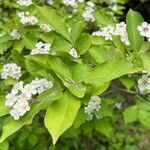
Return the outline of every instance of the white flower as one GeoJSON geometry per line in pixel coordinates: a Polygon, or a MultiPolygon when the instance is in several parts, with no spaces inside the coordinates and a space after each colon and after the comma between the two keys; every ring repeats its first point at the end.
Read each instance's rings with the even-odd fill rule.
{"type": "Polygon", "coordinates": [[[121,109],[122,105],[122,103],[117,102],[116,104],[115,102],[115,106],[117,109],[121,109]]]}
{"type": "Polygon", "coordinates": [[[142,75],[142,78],[138,80],[138,86],[141,93],[142,93],[146,90],[150,90],[150,77],[149,79],[148,75],[142,75]]]}
{"type": "Polygon", "coordinates": [[[114,34],[117,35],[123,35],[126,30],[126,26],[125,22],[119,22],[121,23],[117,23],[115,29],[114,34]]]}
{"type": "Polygon", "coordinates": [[[34,50],[33,48],[30,54],[32,55],[41,54],[49,54],[50,48],[51,48],[51,44],[47,43],[44,43],[40,41],[41,42],[39,42],[36,44],[34,50]]]}
{"type": "Polygon", "coordinates": [[[45,90],[53,87],[53,82],[48,80],[44,78],[40,79],[37,78],[30,83],[29,83],[24,86],[22,81],[19,82],[14,85],[11,91],[11,93],[8,93],[6,96],[5,106],[7,106],[11,107],[10,113],[12,117],[14,117],[15,120],[17,120],[22,116],[28,111],[30,110],[29,102],[32,98],[33,95],[39,94],[43,92],[45,90]]]}
{"type": "Polygon", "coordinates": [[[41,24],[40,27],[44,32],[51,32],[53,29],[50,25],[46,24],[41,24]]]}
{"type": "Polygon", "coordinates": [[[100,105],[101,103],[101,99],[97,96],[92,96],[89,102],[85,108],[84,109],[85,114],[86,113],[88,118],[86,119],[91,120],[92,120],[94,116],[98,119],[100,116],[99,117],[97,113],[101,107],[100,105]]]}
{"type": "Polygon", "coordinates": [[[9,63],[4,65],[2,70],[1,77],[3,79],[8,79],[6,78],[11,77],[18,80],[21,76],[21,68],[14,63],[9,63]]]}
{"type": "Polygon", "coordinates": [[[101,31],[95,31],[91,34],[94,36],[101,36],[101,34],[102,36],[101,31]]]}
{"type": "Polygon", "coordinates": [[[78,56],[76,49],[74,47],[70,49],[69,54],[74,57],[77,58],[78,56]]]}
{"type": "Polygon", "coordinates": [[[85,9],[85,10],[82,15],[82,17],[83,17],[85,21],[90,22],[94,22],[95,20],[94,14],[93,16],[94,11],[93,7],[89,6],[88,5],[85,9]]]}
{"type": "Polygon", "coordinates": [[[17,99],[18,97],[17,96],[11,93],[9,93],[4,97],[6,97],[5,106],[7,106],[12,107],[17,100],[19,99],[17,99]]]}
{"type": "Polygon", "coordinates": [[[89,1],[86,3],[89,7],[94,8],[95,7],[95,3],[91,2],[93,1],[89,1]]]}
{"type": "Polygon", "coordinates": [[[28,23],[32,25],[33,25],[37,24],[38,20],[35,16],[29,16],[28,19],[28,23]]]}
{"type": "Polygon", "coordinates": [[[18,29],[13,29],[10,34],[13,38],[14,39],[19,40],[21,37],[20,32],[19,34],[18,29]]]}
{"type": "Polygon", "coordinates": [[[144,36],[148,38],[150,37],[150,24],[146,23],[148,22],[144,22],[139,26],[137,27],[139,28],[137,28],[140,33],[141,36],[144,36]]]}
{"type": "Polygon", "coordinates": [[[25,84],[21,81],[17,83],[13,86],[13,87],[11,91],[11,93],[15,95],[19,93],[21,91],[22,93],[23,88],[23,84],[25,84]]]}
{"type": "Polygon", "coordinates": [[[125,32],[121,37],[121,41],[127,46],[131,45],[130,44],[129,42],[127,33],[125,32]]]}
{"type": "Polygon", "coordinates": [[[17,3],[21,6],[30,6],[32,4],[32,0],[18,0],[17,3]]]}
{"type": "Polygon", "coordinates": [[[46,79],[45,78],[41,79],[36,78],[36,79],[31,82],[30,84],[33,88],[34,86],[34,88],[38,94],[42,93],[43,91],[49,88],[52,88],[53,86],[53,82],[51,81],[49,81],[46,79]]]}
{"type": "Polygon", "coordinates": [[[14,117],[15,120],[17,120],[21,117],[19,116],[23,116],[26,112],[30,110],[30,107],[28,101],[20,99],[15,103],[15,104],[11,110],[10,113],[12,117],[14,117]]]}
{"type": "Polygon", "coordinates": [[[22,24],[33,25],[37,24],[38,20],[35,16],[31,16],[29,12],[19,12],[18,14],[17,12],[19,19],[20,17],[20,21],[22,24]]]}
{"type": "Polygon", "coordinates": [[[109,25],[105,27],[102,27],[100,30],[96,31],[95,31],[91,34],[94,36],[101,36],[105,38],[105,40],[112,40],[112,35],[114,31],[114,27],[110,25],[109,25]]]}
{"type": "Polygon", "coordinates": [[[47,0],[47,4],[52,5],[54,4],[54,1],[52,0],[47,0]]]}
{"type": "Polygon", "coordinates": [[[32,96],[32,94],[37,94],[37,92],[35,88],[30,84],[26,84],[23,89],[22,92],[24,95],[21,96],[25,96],[27,100],[30,100],[32,96]]]}
{"type": "Polygon", "coordinates": [[[121,23],[117,23],[113,34],[116,35],[120,36],[121,40],[124,44],[128,46],[129,45],[130,45],[128,38],[128,35],[126,30],[126,26],[125,22],[119,22],[121,23]]]}
{"type": "Polygon", "coordinates": [[[63,0],[63,3],[67,6],[76,7],[77,3],[76,4],[76,0],[63,0]]]}
{"type": "Polygon", "coordinates": [[[16,120],[18,120],[20,117],[19,111],[18,111],[15,109],[11,109],[10,111],[10,115],[16,120]]]}

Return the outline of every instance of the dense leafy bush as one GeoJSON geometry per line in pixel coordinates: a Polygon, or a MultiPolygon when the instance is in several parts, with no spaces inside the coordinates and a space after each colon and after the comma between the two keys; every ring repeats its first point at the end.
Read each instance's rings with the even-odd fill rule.
{"type": "Polygon", "coordinates": [[[1,85],[0,90],[0,122],[1,128],[0,147],[2,150],[9,149],[54,149],[58,150],[77,149],[107,149],[114,150],[143,148],[146,144],[142,143],[147,135],[145,130],[142,125],[149,129],[150,126],[150,105],[149,101],[150,83],[150,55],[149,51],[150,31],[150,25],[142,17],[139,13],[130,9],[126,18],[126,22],[119,22],[125,8],[126,0],[109,1],[101,0],[86,1],[82,0],[50,0],[46,1],[38,0],[22,0],[12,1],[6,0],[0,2],[1,7],[0,34],[0,69],[1,77],[0,81],[1,85]],[[132,122],[136,128],[129,124],[132,122]],[[48,133],[51,133],[52,141],[48,133]],[[128,130],[124,127],[128,125],[128,130]],[[60,142],[56,143],[60,137],[60,142]],[[57,145],[52,147],[52,143],[57,145]],[[130,137],[133,133],[134,138],[130,137]]]}

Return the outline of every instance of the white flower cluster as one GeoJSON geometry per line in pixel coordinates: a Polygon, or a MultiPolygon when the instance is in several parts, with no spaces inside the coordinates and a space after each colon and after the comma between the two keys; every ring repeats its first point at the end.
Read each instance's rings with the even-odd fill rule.
{"type": "Polygon", "coordinates": [[[12,89],[11,92],[6,95],[6,100],[5,105],[11,107],[10,114],[15,120],[17,120],[22,116],[28,111],[30,110],[29,102],[31,99],[33,95],[39,94],[43,92],[45,90],[49,88],[53,87],[53,82],[48,80],[44,78],[43,79],[39,79],[37,78],[30,83],[25,85],[26,86],[22,85],[25,84],[21,81],[15,84],[12,89]]]}
{"type": "Polygon", "coordinates": [[[146,23],[148,22],[144,22],[139,26],[137,27],[139,28],[137,28],[140,33],[140,35],[146,37],[150,43],[150,24],[146,23]]]}
{"type": "Polygon", "coordinates": [[[25,12],[18,12],[18,17],[20,18],[20,22],[23,24],[29,25],[33,25],[37,24],[38,20],[35,16],[29,15],[31,14],[27,11],[25,12]]]}
{"type": "Polygon", "coordinates": [[[148,75],[144,74],[143,76],[142,74],[142,78],[138,80],[138,87],[141,93],[142,93],[146,90],[150,90],[150,77],[148,75]]]}
{"type": "Polygon", "coordinates": [[[41,54],[49,54],[50,48],[51,48],[51,44],[47,43],[44,43],[40,41],[41,42],[36,43],[34,50],[33,48],[30,54],[32,55],[41,54]]]}
{"type": "Polygon", "coordinates": [[[44,32],[50,32],[54,29],[48,24],[41,24],[40,27],[44,32]]]}
{"type": "Polygon", "coordinates": [[[19,34],[18,29],[13,29],[10,34],[14,40],[19,40],[21,37],[20,32],[19,34]]]}
{"type": "Polygon", "coordinates": [[[84,111],[87,115],[87,120],[92,120],[94,116],[98,119],[101,117],[97,114],[97,113],[101,107],[100,105],[101,103],[101,99],[97,96],[92,96],[89,102],[85,108],[84,107],[84,111]]]}
{"type": "Polygon", "coordinates": [[[74,47],[70,49],[69,54],[74,57],[77,58],[78,56],[76,49],[74,47]]]}
{"type": "Polygon", "coordinates": [[[17,3],[21,6],[30,6],[32,4],[32,0],[18,0],[17,3]]]}
{"type": "Polygon", "coordinates": [[[102,29],[98,31],[95,31],[91,34],[94,36],[101,36],[105,38],[105,40],[112,40],[112,35],[114,32],[114,27],[110,25],[109,25],[105,27],[100,28],[102,29]]]}
{"type": "Polygon", "coordinates": [[[76,0],[63,0],[63,3],[64,5],[73,7],[77,6],[76,0]]]}
{"type": "Polygon", "coordinates": [[[124,44],[128,46],[129,45],[130,45],[128,38],[127,32],[126,29],[126,23],[125,22],[121,22],[117,24],[116,25],[116,29],[115,27],[114,35],[119,35],[121,39],[121,40],[124,44]]]}
{"type": "Polygon", "coordinates": [[[21,76],[21,67],[17,66],[17,64],[13,63],[9,63],[4,65],[2,70],[1,77],[3,79],[8,79],[6,78],[11,77],[18,80],[21,76]]]}
{"type": "Polygon", "coordinates": [[[83,17],[85,21],[90,22],[94,22],[95,20],[95,18],[93,14],[94,13],[94,9],[95,5],[92,1],[88,1],[87,4],[87,5],[84,12],[83,11],[82,17],[83,17]]]}
{"type": "Polygon", "coordinates": [[[95,31],[91,34],[94,36],[101,36],[105,38],[105,40],[112,40],[112,35],[120,36],[122,42],[126,45],[130,45],[129,42],[127,33],[126,29],[126,25],[125,22],[121,22],[115,25],[117,26],[114,27],[110,25],[106,26],[107,27],[102,27],[100,30],[96,31],[95,31]]]}

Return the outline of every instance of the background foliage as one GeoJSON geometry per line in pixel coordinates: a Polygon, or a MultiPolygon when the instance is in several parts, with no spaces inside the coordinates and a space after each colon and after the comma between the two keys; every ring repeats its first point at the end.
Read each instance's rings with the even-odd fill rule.
{"type": "MultiPolygon", "coordinates": [[[[53,9],[48,9],[45,4],[49,7],[45,0],[34,0],[36,6],[27,8],[31,13],[37,17],[40,23],[44,22],[49,24],[56,30],[49,33],[42,33],[37,26],[24,29],[16,16],[16,10],[23,10],[26,8],[21,8],[12,0],[0,0],[0,30],[1,34],[0,43],[0,70],[6,62],[14,61],[24,69],[22,79],[27,82],[37,76],[44,77],[58,82],[53,89],[39,95],[38,99],[42,101],[38,106],[39,109],[33,109],[24,118],[16,122],[13,119],[6,115],[8,110],[0,110],[0,130],[2,134],[1,141],[6,140],[0,144],[0,150],[33,150],[31,149],[40,150],[149,150],[150,142],[150,137],[149,130],[150,124],[149,90],[144,96],[136,91],[137,81],[141,76],[141,72],[135,73],[144,69],[150,73],[149,60],[149,44],[143,44],[144,40],[132,25],[138,26],[143,20],[149,21],[150,10],[149,1],[117,0],[118,11],[112,10],[114,3],[103,0],[93,0],[96,5],[96,13],[95,11],[96,22],[92,23],[88,23],[83,20],[81,16],[85,4],[80,5],[78,12],[69,17],[72,11],[71,9],[65,6],[58,0],[56,0],[53,9]],[[91,33],[99,28],[99,26],[105,26],[109,24],[114,24],[120,21],[125,21],[126,17],[128,34],[131,47],[125,47],[116,37],[113,42],[107,41],[100,37],[92,37],[91,33]],[[91,121],[87,121],[83,106],[87,103],[92,95],[100,95],[102,102],[102,108],[99,113],[103,118],[99,120],[95,119],[91,121]],[[28,55],[30,50],[33,49],[36,43],[40,39],[46,42],[53,43],[50,56],[42,55],[33,56],[28,55]],[[22,39],[18,41],[12,41],[9,35],[10,31],[17,26],[22,35],[22,39]],[[72,58],[68,53],[68,49],[74,46],[76,47],[79,55],[81,55],[81,59],[77,58],[72,58]],[[58,116],[54,122],[63,118],[62,125],[57,133],[57,125],[51,126],[52,118],[51,114],[58,116]],[[66,129],[68,129],[60,138],[56,145],[52,145],[52,141],[49,131],[53,137],[53,143],[66,129]],[[143,18],[137,13],[130,10],[127,17],[127,13],[130,8],[140,12],[143,18]],[[66,112],[65,115],[58,111],[62,104],[64,106],[62,111],[66,112]],[[71,113],[77,115],[76,120],[74,115],[70,117],[68,112],[73,112],[71,113]],[[68,34],[67,28],[71,28],[71,34],[68,34]],[[112,72],[109,67],[115,68],[117,70],[112,72]],[[79,83],[77,87],[71,81],[79,83]],[[56,96],[51,95],[54,89],[56,96]],[[49,104],[58,99],[60,99],[51,105],[49,104]],[[130,57],[126,57],[126,53],[129,53],[130,57]],[[103,52],[99,55],[98,49],[103,52]],[[50,105],[47,111],[44,109],[50,105]],[[56,107],[57,111],[52,110],[56,107]],[[47,128],[44,127],[44,121],[46,126],[47,128]],[[62,116],[56,115],[61,114],[62,116]],[[9,130],[11,128],[14,130],[9,130]]],[[[0,80],[0,94],[1,96],[0,109],[4,103],[4,94],[15,81],[11,79],[4,80],[0,80]]]]}

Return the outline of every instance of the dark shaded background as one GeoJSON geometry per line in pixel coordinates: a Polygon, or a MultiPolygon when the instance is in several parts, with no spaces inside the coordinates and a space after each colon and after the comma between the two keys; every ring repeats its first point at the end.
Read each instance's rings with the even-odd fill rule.
{"type": "MultiPolygon", "coordinates": [[[[145,20],[145,21],[150,22],[150,0],[129,0],[129,1],[126,5],[126,9],[124,14],[127,14],[128,10],[131,8],[136,11],[140,12],[140,13],[143,17],[145,20]]],[[[123,19],[126,17],[125,15],[123,19]]]]}

